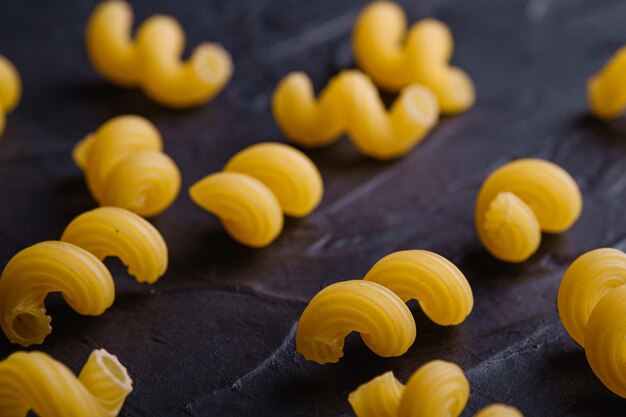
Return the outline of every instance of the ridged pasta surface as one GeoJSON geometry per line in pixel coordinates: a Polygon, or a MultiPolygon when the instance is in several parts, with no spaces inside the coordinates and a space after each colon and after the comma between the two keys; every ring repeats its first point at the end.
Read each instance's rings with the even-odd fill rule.
{"type": "MultiPolygon", "coordinates": [[[[424,416],[439,417],[458,417],[463,410],[469,398],[469,383],[462,370],[456,364],[439,360],[434,360],[420,367],[410,378],[405,386],[395,378],[392,372],[388,372],[360,386],[349,395],[348,399],[357,417],[420,417],[424,416]]],[[[516,408],[500,404],[494,404],[485,408],[474,416],[479,417],[524,417],[516,408]]]]}
{"type": "Polygon", "coordinates": [[[365,74],[355,70],[342,72],[331,80],[316,99],[310,79],[303,73],[298,72],[287,75],[278,85],[273,95],[272,106],[274,117],[279,127],[290,140],[303,146],[315,147],[328,145],[338,139],[342,133],[346,133],[358,149],[364,154],[370,157],[383,160],[403,156],[421,141],[437,122],[439,111],[436,98],[427,87],[416,85],[408,86],[402,90],[389,111],[385,107],[374,84],[365,74]]]}
{"type": "Polygon", "coordinates": [[[66,228],[60,240],[79,246],[103,260],[108,256],[118,257],[128,268],[128,272],[140,282],[154,283],[166,272],[168,261],[168,253],[166,244],[158,230],[147,221],[139,216],[127,210],[113,207],[102,207],[84,213],[75,218],[66,228]]]}
{"type": "Polygon", "coordinates": [[[93,351],[77,377],[64,365],[43,352],[17,352],[0,362],[0,408],[3,417],[24,417],[31,410],[40,417],[113,417],[117,416],[127,396],[132,390],[132,382],[125,368],[116,357],[102,349],[93,351]]]}
{"type": "Polygon", "coordinates": [[[475,92],[472,80],[464,71],[449,64],[453,49],[453,38],[448,27],[441,22],[434,19],[425,19],[407,28],[406,16],[400,6],[390,1],[376,1],[365,7],[360,14],[354,27],[352,44],[355,58],[359,66],[378,84],[389,91],[398,91],[407,86],[420,84],[429,88],[436,95],[442,114],[453,114],[465,111],[471,107],[475,100],[475,92]]]}
{"type": "Polygon", "coordinates": [[[251,146],[236,154],[229,160],[224,169],[225,172],[235,172],[248,175],[260,181],[269,188],[276,197],[284,213],[290,216],[303,217],[307,215],[318,206],[323,194],[323,185],[321,176],[317,168],[309,158],[297,149],[280,143],[273,143],[267,142],[251,146]]]}
{"type": "Polygon", "coordinates": [[[573,178],[559,166],[541,159],[528,158],[514,161],[504,165],[492,173],[484,182],[478,194],[475,212],[475,223],[480,240],[488,251],[497,258],[509,262],[521,262],[529,258],[538,248],[541,237],[541,231],[552,233],[560,233],[570,228],[580,215],[582,208],[582,198],[580,190],[573,178]]]}
{"type": "Polygon", "coordinates": [[[37,243],[17,253],[8,263],[4,269],[0,278],[0,323],[3,331],[10,341],[25,346],[42,343],[44,339],[51,331],[50,316],[46,315],[45,299],[49,292],[60,292],[73,310],[82,315],[101,315],[114,301],[114,282],[108,270],[101,261],[87,251],[70,243],[55,241],[37,243]]]}
{"type": "Polygon", "coordinates": [[[181,108],[196,106],[207,102],[221,91],[229,81],[233,70],[233,64],[227,51],[217,44],[211,43],[203,43],[196,47],[187,61],[182,61],[181,57],[185,47],[185,34],[179,23],[173,17],[162,15],[154,15],[138,26],[136,37],[132,38],[132,31],[133,16],[131,6],[124,0],[107,0],[100,3],[93,12],[87,24],[86,43],[88,55],[94,68],[105,78],[114,83],[124,87],[141,87],[146,94],[154,100],[168,107],[181,108]]]}
{"type": "Polygon", "coordinates": [[[416,335],[415,322],[408,308],[400,298],[382,285],[362,280],[353,280],[332,284],[321,291],[313,298],[305,309],[299,321],[296,337],[296,350],[307,359],[323,364],[337,362],[343,355],[344,338],[350,333],[355,331],[361,334],[361,338],[374,353],[386,357],[403,355],[413,343],[416,335]]]}
{"type": "Polygon", "coordinates": [[[169,157],[162,152],[162,139],[157,129],[147,120],[139,116],[127,115],[116,117],[103,124],[96,132],[89,135],[77,144],[73,151],[74,162],[84,171],[88,188],[98,203],[103,206],[114,206],[127,209],[145,217],[157,215],[169,207],[174,201],[180,190],[181,176],[177,166],[169,157]]]}
{"type": "Polygon", "coordinates": [[[456,266],[443,257],[432,252],[421,250],[407,250],[393,253],[384,257],[374,265],[363,279],[381,284],[395,293],[405,302],[415,299],[419,302],[425,314],[432,320],[440,325],[455,325],[464,321],[473,308],[473,296],[471,288],[466,278],[456,266]]]}
{"type": "Polygon", "coordinates": [[[283,213],[297,217],[302,217],[307,215],[318,206],[323,194],[323,185],[320,173],[312,161],[301,152],[290,146],[278,143],[267,142],[251,146],[239,152],[230,159],[222,172],[209,175],[196,183],[188,190],[192,200],[201,207],[219,217],[229,234],[240,243],[253,247],[263,247],[268,245],[278,237],[283,227],[283,213]]]}
{"type": "Polygon", "coordinates": [[[626,255],[617,249],[602,248],[585,253],[574,261],[567,270],[560,285],[558,296],[558,307],[561,320],[568,333],[583,347],[590,365],[604,385],[619,396],[626,398],[626,353],[624,349],[624,340],[626,340],[626,255]]]}

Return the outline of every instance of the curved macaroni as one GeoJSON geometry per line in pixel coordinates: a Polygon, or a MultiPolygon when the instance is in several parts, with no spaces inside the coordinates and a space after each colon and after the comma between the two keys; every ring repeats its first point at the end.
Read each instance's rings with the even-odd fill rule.
{"type": "Polygon", "coordinates": [[[597,117],[608,120],[618,117],[623,113],[626,106],[626,82],[623,75],[626,70],[626,47],[622,47],[617,51],[600,72],[591,77],[588,81],[587,86],[587,92],[588,100],[592,113],[597,117]]]}
{"type": "MultiPolygon", "coordinates": [[[[458,417],[464,409],[469,397],[469,383],[462,370],[456,364],[435,359],[419,368],[411,377],[405,387],[394,376],[392,372],[388,372],[360,386],[356,390],[349,394],[348,400],[358,417],[404,417],[421,416],[444,417],[458,417]]],[[[494,404],[478,412],[475,417],[523,417],[518,409],[500,404],[494,404]]]]}
{"type": "Polygon", "coordinates": [[[98,203],[103,206],[112,206],[124,208],[145,217],[153,216],[159,214],[172,204],[180,190],[181,176],[176,164],[162,152],[162,139],[156,128],[147,120],[139,116],[127,115],[116,117],[103,124],[95,133],[90,134],[76,145],[73,151],[73,157],[76,164],[84,172],[89,190],[98,203]]]}
{"type": "Polygon", "coordinates": [[[179,23],[172,17],[163,15],[154,15],[139,26],[134,41],[131,33],[133,18],[131,6],[124,0],[107,0],[100,3],[93,12],[87,25],[86,42],[88,55],[95,69],[105,78],[114,83],[124,87],[140,86],[149,97],[165,106],[176,108],[182,108],[200,105],[208,101],[220,92],[229,81],[233,70],[231,58],[227,51],[217,44],[203,43],[195,48],[187,62],[180,61],[185,43],[185,34],[179,23]]]}
{"type": "Polygon", "coordinates": [[[39,243],[22,250],[8,262],[0,278],[0,326],[10,341],[25,346],[40,344],[51,331],[51,317],[46,314],[45,299],[49,292],[60,292],[72,309],[83,315],[99,315],[112,305],[114,298],[114,285],[112,277],[104,264],[93,255],[85,250],[72,244],[58,241],[48,241],[39,243]]]}
{"type": "Polygon", "coordinates": [[[5,127],[5,123],[6,114],[12,111],[16,107],[20,100],[22,91],[21,79],[17,70],[13,64],[8,59],[1,55],[0,56],[0,136],[3,132],[5,127]]]}
{"type": "Polygon", "coordinates": [[[0,383],[3,387],[0,391],[0,408],[4,417],[24,417],[31,410],[41,417],[113,417],[117,416],[126,398],[132,390],[132,381],[125,368],[116,357],[103,349],[93,350],[77,378],[70,369],[43,352],[17,352],[0,362],[0,383]]]}
{"type": "Polygon", "coordinates": [[[439,112],[436,98],[425,86],[413,85],[404,88],[388,112],[372,82],[364,73],[354,70],[343,71],[331,80],[316,100],[310,79],[303,73],[291,73],[281,81],[274,92],[272,106],[275,119],[279,127],[290,140],[304,146],[314,147],[327,145],[335,141],[345,132],[362,153],[376,159],[389,159],[404,155],[420,142],[437,122],[439,112]]]}
{"type": "Polygon", "coordinates": [[[197,182],[189,190],[192,200],[201,207],[219,217],[229,234],[240,243],[253,247],[262,247],[270,244],[281,232],[283,225],[283,212],[288,215],[298,217],[306,216],[319,205],[323,192],[323,184],[319,172],[311,160],[299,151],[287,145],[269,142],[251,146],[233,156],[226,165],[223,172],[212,174],[197,182]]]}
{"type": "Polygon", "coordinates": [[[139,216],[125,209],[110,207],[102,207],[84,213],[75,218],[66,228],[62,235],[61,240],[78,246],[90,252],[102,261],[108,256],[118,257],[128,268],[129,274],[135,276],[138,282],[154,283],[166,272],[168,260],[168,253],[166,244],[158,230],[147,221],[139,216]]]}
{"type": "Polygon", "coordinates": [[[407,250],[393,253],[379,260],[366,275],[364,279],[381,284],[391,290],[405,302],[415,299],[419,302],[422,309],[429,318],[439,325],[456,325],[464,321],[473,308],[473,297],[471,288],[466,278],[456,266],[443,257],[432,252],[421,250],[407,250]]]}
{"type": "Polygon", "coordinates": [[[307,359],[321,364],[337,362],[343,355],[344,338],[353,331],[359,332],[366,345],[375,353],[384,357],[398,356],[404,354],[413,343],[416,335],[415,322],[406,304],[395,294],[380,284],[361,280],[353,280],[333,284],[320,291],[310,302],[303,312],[298,325],[296,337],[296,350],[307,359]]]}
{"type": "Polygon", "coordinates": [[[559,315],[565,328],[573,339],[583,347],[591,367],[604,385],[619,396],[626,398],[626,360],[624,360],[624,339],[626,335],[626,254],[616,249],[603,248],[588,252],[575,260],[566,271],[560,286],[558,296],[559,315]]]}
{"type": "Polygon", "coordinates": [[[475,90],[471,78],[462,70],[449,64],[453,48],[453,38],[448,27],[441,22],[434,19],[425,19],[413,25],[407,30],[406,16],[400,6],[391,1],[376,1],[364,8],[358,18],[353,30],[353,49],[355,58],[360,67],[378,84],[387,90],[397,91],[409,85],[422,84],[429,88],[436,95],[442,114],[453,114],[465,111],[471,107],[475,100],[475,90]]]}
{"type": "Polygon", "coordinates": [[[521,262],[527,259],[538,249],[541,238],[541,232],[558,233],[567,230],[579,218],[582,208],[582,198],[580,190],[572,177],[560,167],[545,160],[529,158],[516,160],[497,169],[484,182],[478,194],[475,212],[475,224],[481,242],[492,255],[501,260],[511,262],[521,262]]]}

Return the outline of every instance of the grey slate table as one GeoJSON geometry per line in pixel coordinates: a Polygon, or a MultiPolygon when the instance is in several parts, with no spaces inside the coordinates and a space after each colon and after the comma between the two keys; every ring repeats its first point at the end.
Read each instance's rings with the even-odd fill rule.
{"type": "MultiPolygon", "coordinates": [[[[206,174],[217,171],[234,152],[259,141],[284,140],[272,119],[269,100],[276,82],[291,70],[306,70],[320,89],[339,70],[353,65],[348,34],[363,0],[276,1],[144,0],[132,2],[139,20],[159,11],[176,16],[186,29],[190,47],[204,40],[221,42],[233,55],[236,71],[226,91],[210,104],[191,111],[171,111],[154,104],[137,91],[112,87],[91,70],[83,48],[83,27],[96,1],[63,1],[5,0],[0,4],[0,51],[20,68],[26,93],[0,141],[0,265],[5,263],[19,250],[38,241],[58,238],[70,219],[95,205],[69,155],[74,142],[113,116],[132,112],[151,118],[164,135],[166,152],[180,165],[185,188],[171,209],[152,220],[170,245],[169,273],[153,286],[135,284],[118,261],[107,261],[116,278],[116,304],[101,317],[81,317],[54,296],[47,300],[54,330],[40,348],[78,371],[92,349],[103,347],[118,356],[133,377],[135,389],[127,401],[121,416],[352,416],[346,397],[352,388],[389,369],[404,382],[417,367],[434,358],[455,361],[465,370],[471,384],[471,397],[463,417],[494,401],[513,404],[530,416],[625,416],[626,402],[611,393],[593,376],[582,350],[567,336],[557,315],[556,298],[560,278],[571,261],[585,251],[608,245],[626,250],[626,120],[603,125],[588,116],[584,94],[585,81],[626,39],[626,3],[618,0],[429,0],[404,2],[411,20],[434,15],[451,25],[456,39],[454,62],[472,74],[478,90],[478,104],[466,115],[443,119],[425,142],[403,159],[382,164],[360,156],[347,139],[325,149],[307,152],[323,173],[326,189],[321,207],[305,220],[288,220],[283,234],[270,248],[250,250],[231,241],[216,219],[190,202],[185,189],[206,174]],[[431,249],[451,259],[465,272],[473,287],[476,308],[465,323],[455,328],[437,327],[411,304],[419,328],[416,343],[403,358],[377,358],[355,337],[348,338],[345,357],[339,364],[323,366],[306,362],[294,352],[295,323],[307,302],[319,289],[335,281],[362,277],[375,261],[393,251],[412,248],[431,249]],[[521,266],[497,262],[482,249],[473,230],[473,203],[481,182],[492,169],[512,159],[526,156],[546,158],[563,166],[575,177],[584,192],[584,212],[578,223],[564,235],[544,236],[540,251],[521,266]]],[[[19,349],[1,337],[0,358],[19,349]]]]}

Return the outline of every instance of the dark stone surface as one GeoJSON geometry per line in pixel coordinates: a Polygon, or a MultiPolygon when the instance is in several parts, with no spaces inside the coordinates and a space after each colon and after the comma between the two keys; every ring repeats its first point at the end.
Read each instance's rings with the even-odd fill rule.
{"type": "MultiPolygon", "coordinates": [[[[466,371],[471,383],[471,398],[463,417],[494,401],[516,405],[529,416],[625,416],[626,402],[606,390],[590,370],[583,352],[566,334],[557,315],[556,298],[559,282],[568,264],[582,252],[605,245],[626,249],[626,169],[626,121],[602,124],[588,117],[584,94],[585,81],[626,39],[626,3],[618,0],[427,0],[405,4],[411,20],[432,15],[450,24],[457,40],[454,61],[474,76],[479,102],[468,114],[443,120],[424,143],[403,159],[383,164],[361,157],[346,139],[328,148],[308,153],[321,169],[327,189],[320,209],[304,220],[289,220],[281,237],[268,249],[254,250],[235,245],[212,216],[193,205],[185,188],[208,173],[217,171],[234,152],[256,142],[283,138],[272,119],[268,100],[277,81],[291,70],[306,70],[319,88],[336,72],[351,65],[349,32],[363,0],[133,1],[137,16],[142,19],[155,12],[171,13],[184,24],[190,47],[204,40],[220,41],[233,54],[236,72],[227,90],[212,103],[191,111],[170,111],[151,103],[139,91],[118,89],[98,77],[89,66],[83,47],[83,28],[95,0],[49,1],[4,1],[0,7],[0,51],[20,68],[26,93],[0,141],[0,263],[4,264],[19,250],[38,241],[58,238],[65,225],[76,215],[95,206],[69,154],[73,143],[108,119],[127,112],[148,116],[164,134],[166,150],[181,167],[185,189],[170,210],[152,220],[170,244],[171,265],[167,274],[154,287],[135,283],[117,262],[106,262],[113,268],[116,284],[116,304],[101,317],[79,317],[56,296],[47,300],[55,329],[40,348],[78,371],[92,349],[103,347],[120,357],[134,379],[135,390],[128,399],[121,416],[351,416],[346,394],[361,383],[390,369],[404,381],[419,365],[436,358],[454,361],[466,371]],[[403,358],[377,358],[356,338],[349,338],[344,359],[337,365],[317,366],[294,354],[294,326],[307,301],[322,287],[336,281],[361,277],[379,258],[393,251],[411,248],[432,249],[456,262],[472,283],[476,307],[466,322],[455,328],[437,327],[412,304],[418,327],[417,342],[403,358]],[[492,259],[481,247],[473,230],[473,206],[478,187],[491,169],[523,155],[552,159],[573,174],[584,192],[584,215],[565,235],[544,237],[540,251],[522,265],[508,265],[492,259]]],[[[0,338],[1,358],[20,348],[0,338]]]]}

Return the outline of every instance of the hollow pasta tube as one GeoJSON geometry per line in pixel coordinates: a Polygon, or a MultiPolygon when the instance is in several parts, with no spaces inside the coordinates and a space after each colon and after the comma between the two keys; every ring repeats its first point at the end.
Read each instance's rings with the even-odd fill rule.
{"type": "Polygon", "coordinates": [[[592,112],[597,118],[608,120],[616,118],[623,114],[626,104],[626,81],[623,75],[626,70],[626,47],[622,47],[615,53],[604,67],[596,74],[589,79],[587,83],[587,91],[588,101],[592,112]]]}
{"type": "Polygon", "coordinates": [[[439,112],[436,98],[426,87],[414,85],[404,88],[389,110],[385,108],[376,88],[369,78],[357,70],[342,72],[332,79],[316,99],[310,79],[303,73],[298,72],[287,75],[278,85],[272,98],[272,107],[275,120],[288,139],[302,146],[315,147],[328,145],[335,141],[345,132],[359,150],[364,154],[372,158],[384,160],[399,157],[407,153],[422,140],[437,122],[439,112]]]}
{"type": "Polygon", "coordinates": [[[582,198],[580,190],[574,179],[562,168],[548,161],[532,158],[526,158],[507,163],[490,174],[483,184],[478,194],[475,212],[475,224],[478,235],[485,248],[498,259],[509,262],[521,262],[529,258],[539,247],[542,231],[550,233],[559,233],[568,230],[578,218],[582,210],[582,198]]]}
{"type": "Polygon", "coordinates": [[[125,368],[116,357],[103,349],[93,350],[77,378],[69,368],[45,353],[36,351],[28,352],[16,352],[0,362],[0,409],[3,417],[24,417],[31,410],[40,417],[114,417],[118,415],[126,398],[132,390],[132,381],[125,368]]]}
{"type": "Polygon", "coordinates": [[[616,249],[602,248],[585,253],[574,261],[567,270],[560,285],[558,296],[558,310],[563,325],[572,338],[584,348],[589,364],[604,385],[619,396],[626,398],[626,357],[624,351],[624,340],[626,336],[626,254],[616,249]]]}
{"type": "Polygon", "coordinates": [[[365,343],[374,353],[384,357],[400,356],[405,353],[413,343],[416,335],[415,322],[405,303],[395,294],[380,284],[362,280],[353,280],[332,284],[319,292],[310,302],[303,312],[298,325],[296,337],[296,350],[307,359],[321,364],[337,362],[343,355],[344,338],[353,331],[358,332],[365,343]]]}
{"type": "Polygon", "coordinates": [[[146,220],[128,210],[112,207],[102,207],[84,213],[73,219],[63,232],[61,240],[78,246],[88,251],[102,261],[109,256],[118,257],[128,268],[128,272],[140,282],[154,283],[166,272],[168,261],[168,253],[166,244],[158,230],[146,220]]]}
{"type": "Polygon", "coordinates": [[[87,52],[92,64],[98,73],[110,81],[123,87],[141,87],[150,98],[167,107],[182,108],[197,106],[210,100],[223,89],[231,78],[233,66],[230,56],[227,51],[218,44],[210,43],[203,43],[196,47],[187,61],[182,61],[181,57],[185,46],[185,34],[179,23],[173,17],[162,15],[153,15],[139,26],[134,40],[131,32],[133,20],[132,8],[125,0],[107,0],[101,2],[93,12],[87,24],[86,41],[87,52]]]}
{"type": "Polygon", "coordinates": [[[5,334],[10,341],[26,347],[35,344],[40,344],[51,331],[51,317],[46,314],[45,299],[49,292],[60,292],[67,303],[78,313],[84,315],[100,315],[114,302],[114,282],[108,270],[101,261],[87,251],[70,243],[55,241],[48,241],[39,243],[22,250],[13,257],[5,267],[0,278],[0,324],[5,334]]]}
{"type": "Polygon", "coordinates": [[[425,19],[407,28],[407,20],[402,8],[393,1],[375,1],[365,7],[359,15],[355,24],[352,37],[353,52],[358,65],[381,87],[390,91],[398,91],[410,85],[420,84],[429,88],[437,98],[442,114],[454,114],[466,111],[472,106],[475,100],[475,90],[471,78],[462,70],[449,64],[453,49],[453,37],[448,27],[443,23],[435,19],[425,19]]]}

